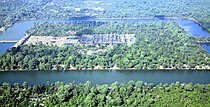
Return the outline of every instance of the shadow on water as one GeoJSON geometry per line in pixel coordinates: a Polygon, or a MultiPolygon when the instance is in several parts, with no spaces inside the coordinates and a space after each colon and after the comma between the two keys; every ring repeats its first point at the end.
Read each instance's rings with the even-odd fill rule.
{"type": "Polygon", "coordinates": [[[96,17],[86,16],[82,16],[80,17],[73,17],[69,19],[69,21],[74,20],[85,20],[94,19],[96,17]]]}

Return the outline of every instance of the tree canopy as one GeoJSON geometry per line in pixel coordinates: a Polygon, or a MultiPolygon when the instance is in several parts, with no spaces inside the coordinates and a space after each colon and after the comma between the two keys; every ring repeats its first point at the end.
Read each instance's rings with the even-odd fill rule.
{"type": "MultiPolygon", "coordinates": [[[[114,44],[110,46],[110,44],[86,45],[73,45],[60,47],[40,44],[26,45],[11,49],[4,54],[0,59],[0,69],[3,70],[58,70],[62,69],[66,70],[75,69],[96,69],[98,66],[102,69],[111,69],[116,66],[122,69],[178,69],[209,69],[210,61],[210,57],[208,53],[197,42],[195,38],[191,35],[187,34],[180,28],[174,23],[154,22],[138,22],[134,23],[103,23],[93,26],[89,27],[89,30],[94,31],[90,33],[103,34],[117,33],[120,34],[135,34],[136,39],[134,44],[130,46],[123,44],[114,44]],[[92,54],[87,54],[88,50],[92,52],[92,54]],[[102,50],[104,51],[97,51],[102,50]]],[[[83,29],[80,24],[76,24],[60,23],[56,24],[46,23],[32,29],[34,30],[41,31],[43,26],[47,26],[47,30],[49,28],[49,35],[53,34],[54,30],[50,29],[55,26],[55,29],[59,29],[59,26],[65,26],[68,30],[75,27],[79,31],[83,29]]],[[[84,25],[84,29],[88,27],[91,24],[87,23],[84,25]]],[[[40,34],[38,32],[34,34],[40,34]]]]}
{"type": "Polygon", "coordinates": [[[152,106],[150,107],[162,106],[166,107],[171,106],[186,106],[197,107],[199,106],[206,107],[210,106],[210,101],[209,97],[210,93],[210,84],[205,84],[179,83],[179,82],[168,84],[163,84],[155,85],[151,83],[144,83],[141,81],[134,82],[132,80],[127,83],[121,83],[115,82],[109,85],[105,84],[93,86],[90,81],[83,83],[67,83],[65,84],[61,82],[52,83],[48,82],[44,85],[38,84],[32,86],[27,84],[25,81],[22,85],[18,83],[11,85],[8,83],[2,83],[0,86],[0,105],[4,105],[5,107],[16,106],[59,106],[63,107],[70,106],[79,107],[77,106],[88,107],[93,107],[116,106],[126,107],[131,106],[152,106]]]}

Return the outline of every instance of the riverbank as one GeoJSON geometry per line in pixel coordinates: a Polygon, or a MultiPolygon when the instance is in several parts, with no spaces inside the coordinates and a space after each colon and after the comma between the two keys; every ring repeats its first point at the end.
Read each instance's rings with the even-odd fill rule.
{"type": "Polygon", "coordinates": [[[197,41],[197,43],[202,44],[210,44],[210,41],[197,41]]]}
{"type": "Polygon", "coordinates": [[[210,36],[206,37],[201,37],[195,38],[196,42],[200,44],[210,44],[210,36]]]}
{"type": "Polygon", "coordinates": [[[207,28],[202,25],[201,22],[200,22],[197,20],[191,17],[175,17],[165,16],[162,18],[171,19],[181,19],[185,20],[183,19],[187,20],[185,19],[190,20],[194,22],[200,26],[205,30],[210,33],[210,29],[207,28]]]}
{"type": "MultiPolygon", "coordinates": [[[[144,68],[140,69],[132,68],[120,68],[115,66],[110,68],[106,68],[101,66],[96,66],[93,68],[80,68],[71,66],[71,68],[66,69],[65,70],[64,65],[58,67],[61,67],[61,69],[52,68],[51,71],[56,71],[60,70],[67,71],[84,70],[105,70],[103,71],[112,70],[129,70],[133,71],[144,70],[148,71],[157,70],[166,70],[170,71],[174,70],[178,70],[182,71],[183,70],[187,70],[192,71],[197,70],[204,71],[202,70],[206,71],[204,70],[210,71],[210,66],[206,65],[208,66],[198,66],[197,64],[195,68],[180,68],[182,67],[178,68],[164,68],[161,66],[158,68],[144,68]]],[[[26,69],[14,69],[12,70],[0,70],[0,72],[15,71],[40,71],[40,69],[34,69],[30,70],[26,69]]],[[[50,71],[48,70],[43,70],[46,71],[50,71]]],[[[53,65],[54,67],[56,66],[54,65],[53,65]]]]}
{"type": "Polygon", "coordinates": [[[3,32],[5,29],[5,27],[1,27],[0,30],[0,32],[3,32]]]}
{"type": "Polygon", "coordinates": [[[0,32],[2,32],[6,30],[10,27],[14,25],[15,23],[19,21],[18,19],[17,21],[15,21],[5,25],[6,26],[2,26],[0,29],[0,32]]]}

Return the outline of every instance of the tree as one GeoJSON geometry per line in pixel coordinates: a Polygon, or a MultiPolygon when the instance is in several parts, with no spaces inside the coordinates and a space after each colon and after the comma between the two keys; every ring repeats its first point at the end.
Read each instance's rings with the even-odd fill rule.
{"type": "Polygon", "coordinates": [[[190,84],[186,84],[184,87],[185,90],[188,91],[193,91],[194,90],[194,86],[193,88],[192,83],[188,83],[190,84]]]}
{"type": "Polygon", "coordinates": [[[28,84],[25,80],[25,83],[24,81],[22,85],[24,89],[27,89],[28,88],[28,84]]]}

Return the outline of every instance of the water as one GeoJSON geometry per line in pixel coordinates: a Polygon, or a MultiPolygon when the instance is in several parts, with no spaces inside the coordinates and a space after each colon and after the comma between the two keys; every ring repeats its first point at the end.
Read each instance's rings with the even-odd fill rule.
{"type": "Polygon", "coordinates": [[[12,27],[10,27],[6,30],[2,32],[0,32],[0,40],[18,40],[22,38],[25,34],[28,29],[33,25],[34,21],[18,21],[20,22],[16,22],[12,27]]]}
{"type": "MultiPolygon", "coordinates": [[[[18,40],[22,38],[26,33],[26,31],[32,27],[34,23],[54,22],[56,23],[61,22],[77,22],[94,21],[111,22],[147,22],[157,22],[155,21],[169,22],[173,21],[175,22],[188,33],[194,36],[202,36],[206,37],[210,35],[209,32],[208,32],[205,30],[198,24],[193,21],[185,19],[176,19],[172,20],[156,18],[157,19],[112,19],[91,19],[67,20],[38,20],[20,21],[14,24],[15,25],[9,28],[5,31],[4,32],[0,32],[0,40],[18,40]]],[[[0,49],[0,55],[6,51],[6,50],[10,48],[9,46],[11,46],[11,43],[3,43],[5,44],[0,44],[1,48],[2,47],[4,48],[0,49]]],[[[205,49],[209,49],[210,47],[210,46],[203,45],[203,46],[205,49]]],[[[210,51],[208,50],[207,50],[208,52],[210,51]]]]}
{"type": "Polygon", "coordinates": [[[195,36],[201,36],[205,37],[210,36],[209,32],[204,29],[198,24],[195,22],[191,20],[185,20],[187,19],[184,20],[180,19],[176,19],[175,22],[182,28],[187,32],[192,35],[195,36]]]}
{"type": "Polygon", "coordinates": [[[21,21],[17,22],[12,26],[10,27],[6,30],[2,32],[0,32],[0,40],[18,40],[22,38],[26,33],[26,31],[30,29],[33,25],[34,23],[38,23],[51,22],[74,22],[77,20],[70,20],[72,21],[66,20],[30,20],[28,21],[21,21]]]}
{"type": "Polygon", "coordinates": [[[209,54],[210,52],[210,44],[202,44],[202,46],[209,54]]]}
{"type": "Polygon", "coordinates": [[[3,55],[5,51],[15,45],[15,43],[0,43],[0,55],[3,55]]]}
{"type": "Polygon", "coordinates": [[[74,70],[76,71],[20,71],[16,71],[0,72],[0,83],[7,82],[13,84],[17,82],[20,83],[24,83],[22,82],[27,81],[30,85],[39,84],[43,84],[47,82],[47,81],[52,82],[61,81],[65,83],[71,82],[75,81],[75,83],[79,83],[89,81],[94,85],[97,84],[110,84],[116,81],[121,82],[127,82],[131,80],[136,81],[141,81],[149,83],[153,83],[157,84],[162,83],[170,83],[178,81],[181,83],[191,83],[195,84],[199,83],[206,84],[210,83],[210,78],[209,80],[210,72],[208,71],[175,71],[177,70],[171,71],[163,71],[165,70],[159,71],[128,71],[124,70],[120,71],[108,71],[110,70],[103,71],[99,70],[87,71],[80,71],[74,70]]]}

